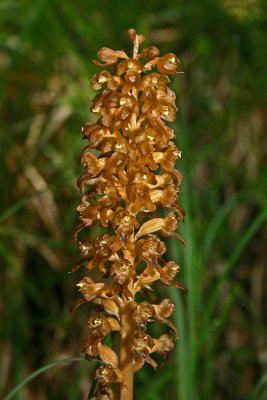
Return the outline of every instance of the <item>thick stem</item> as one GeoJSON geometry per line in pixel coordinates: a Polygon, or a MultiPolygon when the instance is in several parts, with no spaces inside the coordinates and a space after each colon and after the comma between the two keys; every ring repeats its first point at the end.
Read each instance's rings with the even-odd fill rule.
{"type": "Polygon", "coordinates": [[[133,327],[132,320],[130,315],[131,307],[132,302],[125,300],[125,304],[121,307],[121,336],[120,359],[120,369],[123,376],[123,380],[121,384],[121,392],[120,400],[133,400],[133,380],[134,376],[133,367],[133,355],[130,349],[129,345],[129,341],[133,333],[133,327]]]}

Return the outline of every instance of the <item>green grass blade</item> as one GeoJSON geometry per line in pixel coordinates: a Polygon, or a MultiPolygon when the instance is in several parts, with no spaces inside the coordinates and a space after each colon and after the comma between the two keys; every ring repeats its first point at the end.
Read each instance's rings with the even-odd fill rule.
{"type": "Polygon", "coordinates": [[[193,399],[197,400],[196,385],[197,361],[198,356],[197,351],[197,317],[199,313],[200,297],[200,264],[201,260],[200,256],[197,256],[197,244],[193,232],[191,206],[190,189],[189,185],[190,179],[189,175],[184,171],[183,173],[184,179],[187,183],[184,187],[182,198],[184,203],[186,206],[187,217],[185,225],[181,229],[182,234],[185,238],[188,244],[188,248],[184,251],[184,265],[186,284],[189,290],[188,296],[185,300],[188,305],[187,309],[188,329],[188,344],[189,348],[188,359],[188,370],[187,372],[188,376],[187,399],[193,399]]]}
{"type": "MultiPolygon", "coordinates": [[[[203,385],[204,397],[208,399],[212,397],[212,392],[214,384],[215,379],[214,378],[216,371],[214,367],[214,361],[218,353],[217,349],[220,338],[220,336],[223,332],[231,314],[231,310],[238,295],[240,291],[238,286],[236,284],[232,290],[225,302],[223,309],[218,317],[212,321],[211,320],[205,335],[206,340],[205,344],[200,338],[198,344],[200,353],[201,348],[206,347],[208,356],[206,361],[203,367],[202,376],[204,377],[203,381],[203,385]]],[[[203,330],[207,327],[203,326],[203,330]]]]}
{"type": "Polygon", "coordinates": [[[206,230],[205,235],[203,247],[203,254],[207,257],[209,253],[216,236],[216,234],[218,231],[224,220],[228,214],[229,214],[239,201],[245,197],[244,193],[242,193],[238,196],[234,196],[229,199],[225,204],[221,206],[219,210],[211,221],[209,225],[206,230]]]}
{"type": "Polygon", "coordinates": [[[87,397],[87,400],[92,400],[95,393],[96,389],[98,383],[97,380],[94,379],[91,386],[90,390],[87,397]]]}
{"type": "Polygon", "coordinates": [[[72,358],[68,358],[56,361],[42,367],[36,370],[31,374],[25,378],[18,384],[11,391],[4,399],[4,400],[8,400],[12,398],[20,389],[33,379],[47,370],[61,364],[73,362],[84,361],[88,361],[84,358],[80,357],[76,357],[72,358]]]}
{"type": "Polygon", "coordinates": [[[176,289],[178,288],[170,287],[168,289],[168,293],[170,293],[170,298],[174,301],[175,305],[175,313],[173,318],[174,322],[178,329],[179,335],[179,339],[175,346],[175,356],[176,360],[175,369],[176,393],[176,399],[183,400],[188,400],[188,378],[187,369],[183,367],[188,364],[188,352],[187,350],[188,346],[187,329],[185,321],[185,313],[184,306],[182,300],[183,295],[176,289]]]}
{"type": "Polygon", "coordinates": [[[252,238],[256,233],[267,218],[267,209],[264,209],[251,224],[247,230],[241,238],[232,254],[229,259],[228,263],[215,288],[211,294],[209,303],[206,310],[206,320],[210,320],[214,308],[217,303],[220,292],[220,288],[229,276],[232,271],[233,270],[238,259],[241,255],[245,248],[252,238]]]}
{"type": "Polygon", "coordinates": [[[3,222],[18,211],[22,208],[28,203],[29,199],[28,198],[24,198],[16,202],[9,207],[0,214],[0,224],[3,222]]]}
{"type": "Polygon", "coordinates": [[[166,383],[170,381],[173,377],[173,372],[172,368],[164,368],[160,370],[160,373],[158,369],[158,374],[156,379],[152,381],[150,381],[140,389],[136,391],[136,396],[135,396],[137,399],[142,398],[142,400],[147,400],[151,399],[155,400],[158,398],[160,398],[159,393],[160,389],[166,385],[166,383]]]}
{"type": "Polygon", "coordinates": [[[266,399],[267,393],[267,370],[266,370],[256,386],[249,398],[249,400],[262,400],[266,399]],[[262,390],[262,388],[264,390],[264,394],[262,390]]]}

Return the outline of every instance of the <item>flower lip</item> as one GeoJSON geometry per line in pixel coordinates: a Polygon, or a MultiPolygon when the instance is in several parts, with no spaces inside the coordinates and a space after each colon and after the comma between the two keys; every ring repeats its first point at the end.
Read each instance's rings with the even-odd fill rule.
{"type": "Polygon", "coordinates": [[[180,62],[178,58],[177,58],[175,54],[170,53],[160,58],[157,64],[157,69],[160,73],[167,74],[176,74],[177,72],[178,66],[179,68],[180,62]]]}
{"type": "Polygon", "coordinates": [[[98,379],[100,384],[104,385],[109,385],[118,381],[118,376],[115,371],[112,367],[111,365],[103,365],[96,370],[95,375],[95,379],[98,379]]]}

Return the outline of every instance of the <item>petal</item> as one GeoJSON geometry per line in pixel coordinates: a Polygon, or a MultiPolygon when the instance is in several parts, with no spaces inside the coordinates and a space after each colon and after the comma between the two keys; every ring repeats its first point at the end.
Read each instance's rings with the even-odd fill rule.
{"type": "Polygon", "coordinates": [[[164,334],[160,336],[159,339],[154,339],[155,341],[155,346],[153,350],[155,352],[162,355],[166,354],[166,353],[171,351],[173,349],[174,345],[172,336],[171,336],[167,334],[164,334]]]}
{"type": "Polygon", "coordinates": [[[145,360],[145,361],[149,364],[155,369],[157,369],[157,364],[155,360],[153,359],[148,355],[145,360]]]}
{"type": "Polygon", "coordinates": [[[133,367],[134,372],[136,372],[140,370],[143,366],[145,361],[144,360],[142,357],[138,356],[136,356],[135,358],[134,369],[133,367]]]}
{"type": "Polygon", "coordinates": [[[96,283],[91,279],[87,277],[84,277],[77,285],[82,294],[82,295],[86,301],[91,301],[95,299],[96,297],[100,296],[106,296],[107,292],[111,290],[111,286],[105,283],[96,283]]]}
{"type": "Polygon", "coordinates": [[[82,298],[82,299],[77,300],[70,308],[70,312],[74,315],[75,314],[77,309],[83,304],[87,302],[86,300],[82,298]]]}
{"type": "Polygon", "coordinates": [[[156,311],[156,316],[160,318],[169,318],[172,314],[174,311],[175,306],[174,305],[173,301],[169,299],[165,299],[158,305],[154,305],[155,313],[156,311]]]}

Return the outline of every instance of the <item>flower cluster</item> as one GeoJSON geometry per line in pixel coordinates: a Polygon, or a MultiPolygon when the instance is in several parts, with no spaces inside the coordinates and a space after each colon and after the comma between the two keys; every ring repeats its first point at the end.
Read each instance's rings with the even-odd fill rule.
{"type": "Polygon", "coordinates": [[[87,270],[97,269],[99,278],[96,282],[90,277],[85,277],[77,284],[82,296],[74,308],[85,302],[94,302],[102,312],[88,320],[89,336],[82,350],[87,356],[100,359],[104,363],[95,373],[99,383],[95,399],[114,399],[113,383],[121,383],[121,399],[130,399],[131,375],[147,362],[156,368],[157,364],[150,354],[155,353],[165,356],[173,347],[173,337],[178,333],[169,318],[175,309],[172,300],[165,299],[158,304],[151,304],[146,301],[136,302],[136,294],[148,292],[154,282],[159,281],[164,285],[172,285],[185,291],[185,287],[174,279],[180,268],[175,262],[165,260],[166,247],[164,241],[165,237],[176,237],[185,245],[184,240],[176,231],[184,217],[184,211],[177,203],[181,181],[181,173],[175,169],[175,162],[181,157],[181,153],[172,140],[175,136],[173,130],[163,122],[174,122],[176,115],[175,94],[168,87],[169,81],[168,74],[178,74],[179,60],[173,53],[159,57],[159,50],[153,46],[138,51],[145,38],[130,28],[128,35],[134,46],[133,57],[129,58],[126,52],[103,48],[99,51],[97,65],[111,70],[104,70],[92,77],[92,87],[101,92],[94,98],[91,111],[99,116],[96,122],[87,122],[82,130],[83,136],[89,142],[81,154],[81,161],[85,171],[77,181],[83,197],[77,208],[80,222],[74,231],[81,257],[76,266],[83,264],[87,270]],[[147,324],[156,321],[167,326],[173,334],[164,334],[156,339],[146,334],[147,324]],[[102,342],[113,330],[121,335],[120,362],[114,350],[102,342]],[[103,233],[91,240],[80,232],[95,225],[101,226],[103,233]],[[165,209],[165,217],[157,217],[157,211],[165,209]]]}

